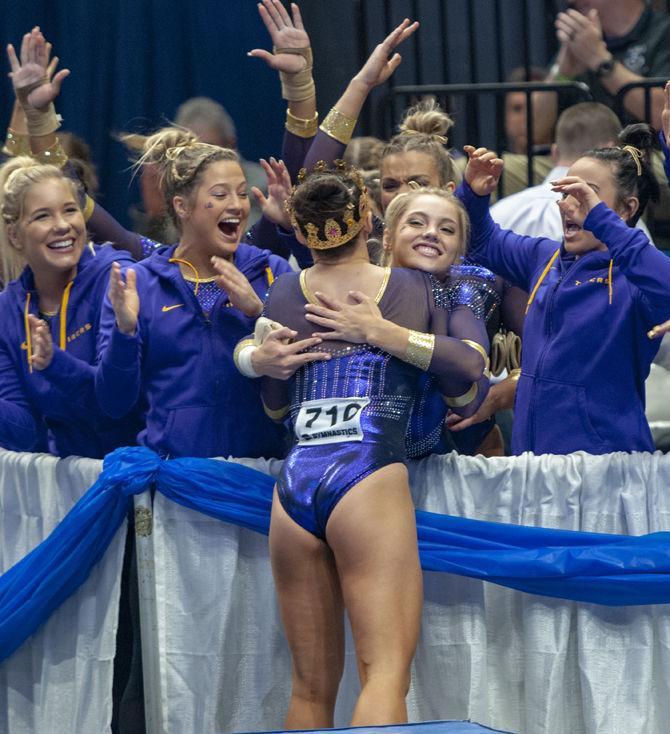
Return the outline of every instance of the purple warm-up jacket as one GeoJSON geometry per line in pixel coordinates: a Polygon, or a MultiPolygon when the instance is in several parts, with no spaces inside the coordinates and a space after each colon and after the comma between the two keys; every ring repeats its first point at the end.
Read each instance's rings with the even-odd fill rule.
{"type": "MultiPolygon", "coordinates": [[[[243,377],[234,366],[233,354],[236,343],[253,331],[255,321],[230,305],[227,294],[222,290],[209,315],[204,314],[192,290],[182,277],[178,263],[169,262],[177,245],[163,248],[134,266],[140,303],[138,327],[134,336],[126,336],[118,331],[109,301],[105,301],[96,388],[98,400],[107,415],[121,417],[143,398],[147,405],[146,426],[137,437],[139,443],[169,457],[196,456],[275,457],[285,454],[284,429],[276,425],[265,415],[260,396],[260,381],[243,377]]],[[[234,263],[247,278],[260,298],[264,301],[271,281],[291,269],[286,260],[256,247],[240,244],[235,254],[234,263]]]]}
{"type": "Polygon", "coordinates": [[[512,448],[515,455],[524,452],[564,454],[581,450],[597,455],[615,451],[653,451],[654,446],[645,414],[645,381],[660,341],[648,339],[647,330],[670,317],[670,259],[655,248],[640,229],[629,227],[602,202],[588,214],[583,226],[609,248],[605,251],[592,251],[576,259],[564,250],[563,245],[548,239],[522,236],[500,228],[489,216],[489,197],[478,197],[464,181],[457,193],[465,204],[472,222],[471,257],[529,293],[542,280],[527,313],[523,336],[522,371],[516,394],[512,448]],[[559,250],[558,255],[542,279],[552,257],[559,250]]]}
{"type": "Polygon", "coordinates": [[[29,371],[25,319],[26,303],[30,313],[38,315],[38,300],[32,271],[28,268],[0,294],[0,446],[15,451],[49,451],[60,456],[77,455],[99,459],[115,448],[133,443],[139,425],[132,414],[121,421],[111,419],[102,412],[95,401],[94,386],[96,347],[102,303],[108,286],[109,272],[112,261],[131,264],[130,254],[107,247],[94,246],[84,249],[75,278],[64,297],[61,311],[51,321],[51,331],[54,347],[53,358],[48,368],[29,371]]]}

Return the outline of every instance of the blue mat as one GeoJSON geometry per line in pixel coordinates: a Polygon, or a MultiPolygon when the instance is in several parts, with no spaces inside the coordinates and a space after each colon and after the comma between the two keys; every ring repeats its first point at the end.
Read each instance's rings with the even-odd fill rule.
{"type": "MultiPolygon", "coordinates": [[[[397,732],[401,734],[514,734],[510,732],[504,732],[500,730],[496,730],[468,721],[435,721],[401,725],[392,725],[373,727],[348,727],[336,729],[316,730],[300,730],[304,731],[312,731],[317,734],[321,731],[333,734],[340,732],[354,732],[362,734],[389,734],[397,732]]],[[[281,729],[276,732],[256,732],[247,734],[284,734],[281,729]]],[[[296,734],[296,729],[295,731],[286,734],[296,734]]]]}

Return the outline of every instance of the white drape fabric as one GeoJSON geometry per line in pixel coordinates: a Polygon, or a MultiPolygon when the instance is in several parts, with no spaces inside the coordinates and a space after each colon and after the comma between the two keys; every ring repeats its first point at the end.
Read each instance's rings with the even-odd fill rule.
{"type": "MultiPolygon", "coordinates": [[[[41,629],[0,666],[0,734],[64,734],[109,732],[112,712],[112,674],[118,613],[119,587],[126,528],[124,524],[101,561],[78,592],[64,603],[41,629]]],[[[43,454],[22,454],[0,451],[0,574],[25,556],[48,535],[79,498],[95,481],[101,469],[101,462],[85,459],[59,459],[43,454]]]]}
{"type": "MultiPolygon", "coordinates": [[[[411,721],[464,718],[523,734],[663,734],[670,719],[670,609],[665,607],[609,608],[537,597],[446,574],[426,573],[423,625],[408,702],[411,721]]],[[[265,538],[209,519],[157,496],[154,505],[156,566],[162,702],[166,730],[188,734],[205,731],[228,732],[281,728],[290,686],[290,665],[277,610],[265,538]]],[[[578,455],[505,458],[432,457],[410,467],[417,508],[487,520],[576,530],[637,534],[670,529],[670,459],[658,454],[592,456],[578,455]]],[[[346,725],[358,688],[350,637],[346,668],[338,701],[336,725],[346,725]]],[[[244,462],[265,471],[265,462],[244,462]]]]}
{"type": "MultiPolygon", "coordinates": [[[[670,717],[670,607],[609,608],[537,597],[446,574],[426,573],[424,619],[408,701],[411,720],[469,719],[522,734],[664,734],[670,717]]],[[[176,505],[157,494],[154,505],[154,546],[161,703],[165,731],[192,734],[281,728],[290,686],[290,666],[274,593],[265,537],[216,521],[176,505]]],[[[493,521],[588,531],[640,534],[670,529],[670,459],[658,454],[591,456],[576,454],[565,457],[469,458],[433,457],[411,466],[412,488],[418,508],[493,521]]],[[[108,732],[111,713],[111,682],[123,537],[122,531],[83,588],[62,606],[41,630],[0,667],[0,734],[108,732]]],[[[0,452],[0,571],[8,568],[45,537],[99,473],[100,462],[0,452]]],[[[337,725],[346,724],[358,690],[351,639],[337,712],[337,725]]],[[[245,460],[247,464],[274,474],[279,464],[245,460]]]]}

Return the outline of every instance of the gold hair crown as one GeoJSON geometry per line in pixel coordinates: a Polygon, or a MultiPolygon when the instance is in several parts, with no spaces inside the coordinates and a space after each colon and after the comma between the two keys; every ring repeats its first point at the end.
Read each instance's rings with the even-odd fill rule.
{"type": "MultiPolygon", "coordinates": [[[[348,204],[342,216],[343,224],[347,226],[344,232],[340,223],[335,218],[328,218],[324,224],[324,239],[319,237],[319,227],[311,222],[306,222],[303,226],[298,223],[292,203],[293,195],[287,203],[287,209],[290,215],[292,226],[304,234],[307,246],[311,249],[320,250],[335,248],[352,240],[364,226],[369,206],[367,190],[363,178],[357,169],[348,167],[344,161],[336,160],[334,169],[329,169],[325,161],[319,161],[314,167],[313,172],[325,172],[329,170],[346,171],[353,179],[359,192],[358,221],[354,217],[354,204],[348,204]]],[[[308,175],[306,169],[301,169],[298,175],[298,186],[302,183],[308,175]]]]}

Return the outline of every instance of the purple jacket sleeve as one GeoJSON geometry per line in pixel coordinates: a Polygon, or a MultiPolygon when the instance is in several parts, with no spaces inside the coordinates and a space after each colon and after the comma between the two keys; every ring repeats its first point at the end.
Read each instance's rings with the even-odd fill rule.
{"type": "Polygon", "coordinates": [[[0,344],[0,373],[3,377],[0,381],[0,446],[9,450],[20,451],[30,451],[34,449],[40,437],[40,418],[31,408],[11,357],[4,346],[0,344]]]}
{"type": "Polygon", "coordinates": [[[105,414],[112,418],[120,418],[127,414],[134,407],[138,400],[141,386],[141,340],[139,319],[135,336],[126,336],[117,329],[113,310],[107,297],[102,310],[98,342],[98,363],[95,375],[95,393],[98,403],[105,414]]]}
{"type": "Polygon", "coordinates": [[[583,226],[608,247],[614,263],[637,290],[651,326],[670,317],[670,258],[654,247],[642,230],[636,227],[630,227],[614,212],[602,202],[589,212],[583,226]]]}
{"type": "Polygon", "coordinates": [[[489,196],[476,196],[465,180],[459,186],[456,193],[465,206],[471,221],[471,238],[469,254],[472,259],[488,268],[524,291],[529,291],[532,285],[531,280],[539,261],[546,262],[560,245],[550,239],[522,236],[508,230],[504,230],[492,220],[489,211],[489,196]]]}
{"type": "Polygon", "coordinates": [[[70,421],[75,420],[86,423],[93,423],[100,416],[94,392],[95,367],[54,346],[53,358],[49,366],[41,371],[34,371],[29,378],[38,392],[40,409],[46,417],[70,421]]]}

